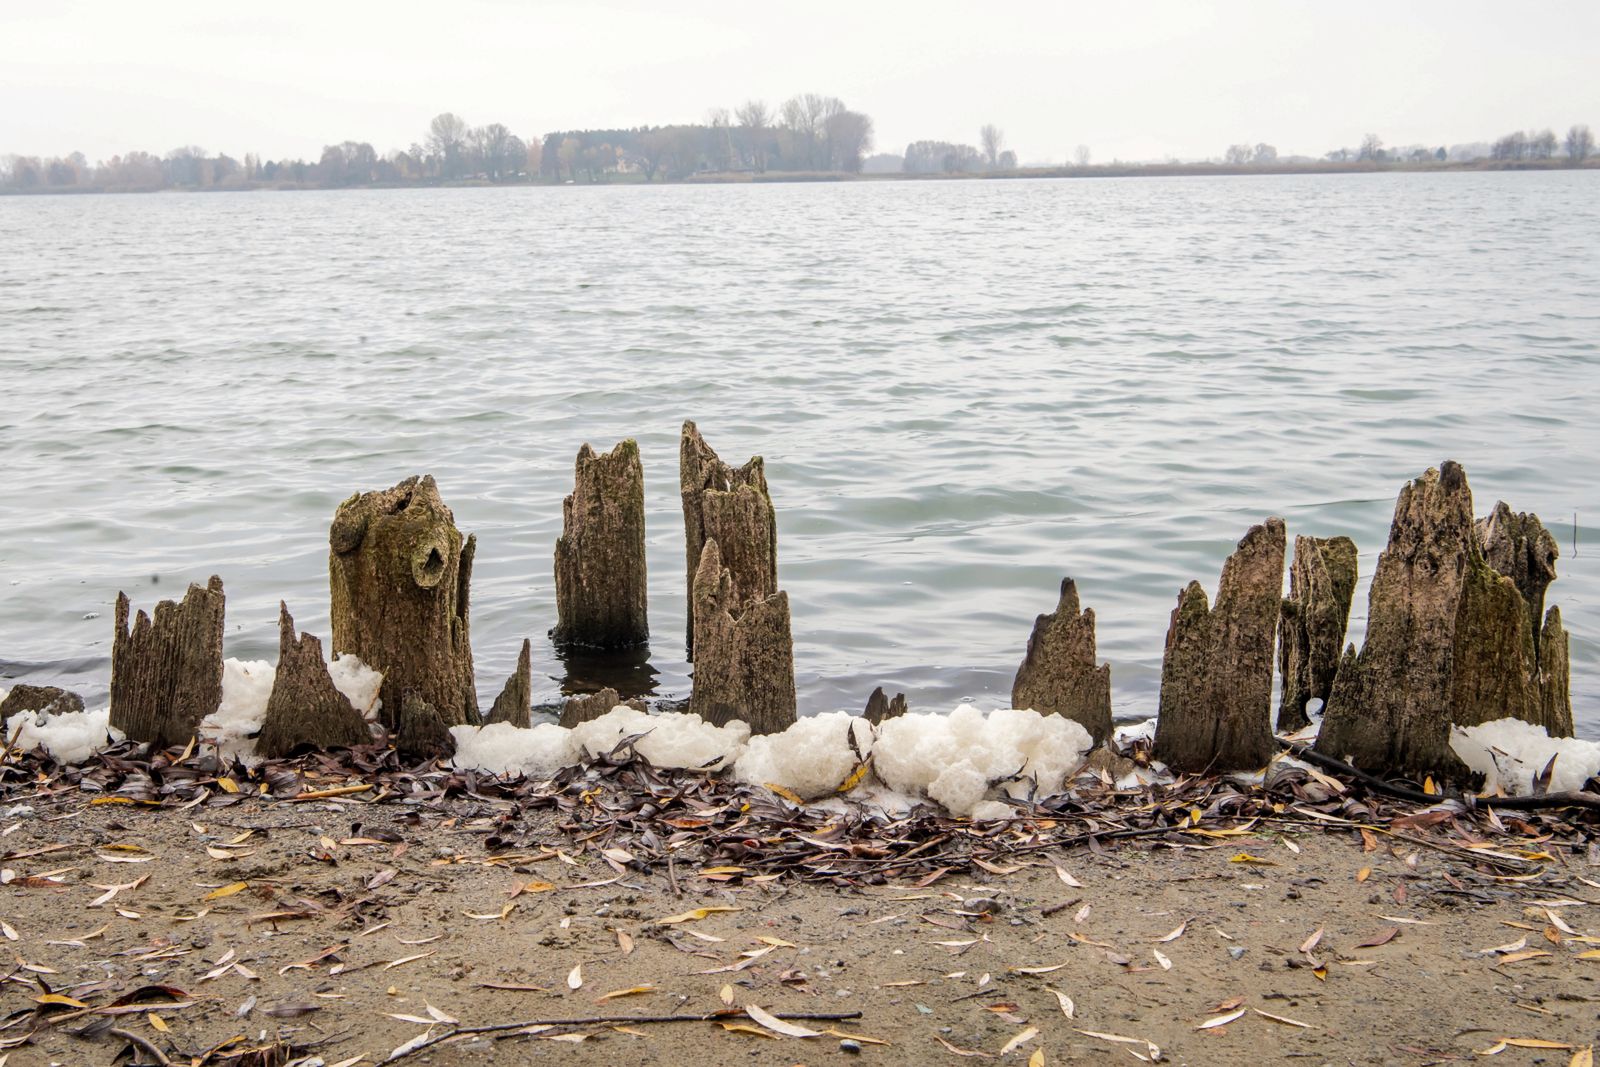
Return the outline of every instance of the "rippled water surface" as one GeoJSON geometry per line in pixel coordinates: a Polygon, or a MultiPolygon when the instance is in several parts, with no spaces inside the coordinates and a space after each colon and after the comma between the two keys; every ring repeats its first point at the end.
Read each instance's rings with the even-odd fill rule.
{"type": "Polygon", "coordinates": [[[216,571],[228,584],[228,654],[272,659],[280,597],[312,631],[327,633],[327,523],[345,495],[432,471],[463,529],[478,533],[472,625],[483,702],[494,697],[524,635],[535,637],[536,700],[595,680],[589,667],[563,668],[544,635],[555,620],[551,555],[578,445],[637,437],[646,463],[655,691],[687,695],[677,429],[692,417],[726,460],[764,454],[778,512],[781,583],[791,595],[802,710],[860,707],[875,684],[904,689],[914,708],[1004,702],[1034,615],[1053,608],[1059,579],[1071,574],[1096,614],[1119,717],[1153,713],[1167,616],[1185,581],[1214,585],[1223,559],[1250,524],[1278,513],[1295,533],[1355,537],[1364,574],[1351,632],[1363,631],[1366,586],[1401,483],[1448,457],[1465,464],[1481,515],[1499,498],[1543,516],[1563,545],[1552,600],[1573,632],[1573,690],[1581,734],[1600,737],[1600,542],[1595,469],[1600,458],[1600,172],[618,188],[553,188],[0,199],[0,472],[0,672],[105,694],[115,592],[144,606],[216,571]]]}

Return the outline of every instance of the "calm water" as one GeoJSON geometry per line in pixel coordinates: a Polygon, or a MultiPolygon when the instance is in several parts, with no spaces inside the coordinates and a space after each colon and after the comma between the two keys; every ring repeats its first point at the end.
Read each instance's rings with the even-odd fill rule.
{"type": "MultiPolygon", "coordinates": [[[[1600,737],[1600,552],[1596,417],[1600,410],[1600,172],[717,187],[573,188],[0,199],[0,471],[0,672],[105,694],[115,592],[145,606],[217,571],[228,584],[228,654],[273,659],[279,597],[312,631],[327,633],[326,526],[342,497],[432,471],[462,527],[479,535],[472,622],[482,701],[493,699],[524,635],[534,637],[537,698],[555,699],[567,674],[544,635],[555,619],[550,558],[577,446],[636,436],[646,460],[656,693],[687,695],[677,429],[690,416],[727,460],[764,454],[778,511],[781,583],[791,595],[802,710],[860,707],[875,684],[903,689],[923,709],[1005,700],[1034,615],[1053,608],[1059,578],[1070,573],[1095,611],[1120,717],[1153,713],[1167,613],[1187,579],[1214,587],[1222,560],[1250,524],[1278,513],[1295,533],[1354,536],[1369,576],[1401,483],[1447,457],[1465,464],[1482,514],[1500,497],[1556,527],[1563,553],[1552,594],[1573,633],[1573,691],[1582,734],[1600,737]]],[[[1352,634],[1364,627],[1364,583],[1352,634]]]]}

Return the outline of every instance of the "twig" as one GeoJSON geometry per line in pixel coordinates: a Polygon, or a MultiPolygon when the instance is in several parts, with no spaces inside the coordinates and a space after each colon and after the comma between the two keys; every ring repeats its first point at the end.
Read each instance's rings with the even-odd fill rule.
{"type": "Polygon", "coordinates": [[[1297,758],[1356,779],[1376,791],[1415,803],[1435,804],[1451,799],[1461,801],[1469,808],[1489,807],[1506,810],[1538,810],[1566,807],[1581,807],[1600,810],[1600,793],[1585,791],[1569,791],[1530,796],[1504,797],[1477,797],[1467,794],[1451,797],[1433,794],[1393,784],[1307,746],[1279,739],[1279,744],[1297,758]]]}
{"type": "Polygon", "coordinates": [[[676,875],[673,855],[668,851],[667,858],[667,866],[669,881],[673,892],[676,897],[681,897],[683,894],[676,875]]]}
{"type": "MultiPolygon", "coordinates": [[[[672,1014],[644,1016],[622,1014],[612,1015],[522,1020],[517,1022],[469,1027],[458,1027],[407,1049],[397,1055],[391,1054],[384,1062],[392,1062],[457,1037],[477,1034],[498,1033],[535,1026],[577,1026],[603,1024],[629,1024],[715,1021],[745,1017],[742,1010],[728,1009],[722,1011],[700,1014],[672,1014]]],[[[838,1022],[858,1019],[863,1014],[859,1011],[833,1013],[823,1012],[772,1012],[773,1017],[782,1020],[838,1022]]]]}
{"type": "Polygon", "coordinates": [[[128,1042],[154,1058],[159,1067],[171,1067],[171,1059],[151,1042],[143,1037],[126,1029],[112,1028],[106,1032],[111,1035],[128,1042]]]}

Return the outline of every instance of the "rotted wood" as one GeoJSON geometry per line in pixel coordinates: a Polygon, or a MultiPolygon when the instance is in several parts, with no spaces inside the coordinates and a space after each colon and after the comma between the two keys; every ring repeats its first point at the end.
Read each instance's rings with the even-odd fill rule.
{"type": "Polygon", "coordinates": [[[776,521],[760,455],[737,468],[724,463],[704,440],[693,421],[685,421],[680,440],[680,488],[685,521],[686,565],[688,594],[687,659],[694,660],[696,633],[695,579],[707,540],[717,540],[722,565],[731,574],[734,600],[741,603],[764,599],[777,592],[776,521]]]}
{"type": "Polygon", "coordinates": [[[1095,615],[1092,609],[1081,609],[1074,580],[1067,578],[1062,583],[1056,612],[1038,615],[1012,687],[1012,707],[1033,709],[1043,714],[1057,714],[1076,721],[1088,731],[1096,747],[1103,745],[1111,733],[1110,665],[1096,665],[1095,615]]]}
{"type": "Polygon", "coordinates": [[[891,701],[881,686],[874,689],[865,706],[864,717],[875,726],[888,719],[906,715],[908,708],[905,693],[897,693],[891,701]]]}
{"type": "Polygon", "coordinates": [[[696,659],[689,711],[718,726],[739,718],[749,725],[753,734],[779,733],[796,721],[796,696],[789,608],[786,594],[781,591],[756,600],[740,600],[731,572],[722,565],[718,541],[706,541],[694,586],[696,659]]]}
{"type": "Polygon", "coordinates": [[[1340,662],[1357,575],[1358,555],[1354,541],[1347,537],[1317,538],[1297,535],[1290,575],[1290,595],[1282,601],[1279,623],[1279,652],[1282,687],[1277,729],[1281,732],[1294,732],[1311,724],[1305,707],[1312,698],[1327,703],[1340,662]]]}
{"type": "Polygon", "coordinates": [[[455,753],[455,741],[449,730],[449,725],[435,708],[422,699],[418,693],[408,690],[402,695],[399,728],[395,738],[395,747],[401,757],[411,760],[446,759],[455,753]]]}
{"type": "Polygon", "coordinates": [[[575,488],[563,504],[563,533],[556,543],[554,567],[558,622],[551,635],[557,644],[609,649],[634,647],[648,643],[648,626],[643,475],[637,444],[631,438],[598,456],[586,442],[578,452],[575,467],[575,488]]]}
{"type": "Polygon", "coordinates": [[[372,738],[367,723],[331,680],[320,640],[308,632],[296,636],[294,621],[284,603],[280,602],[280,655],[257,748],[267,759],[277,759],[303,749],[326,750],[371,744],[372,738]]]}
{"type": "Polygon", "coordinates": [[[223,674],[222,651],[225,605],[222,579],[213,575],[205,587],[192,583],[181,602],[160,601],[152,617],[139,610],[130,627],[128,596],[119,592],[116,604],[110,695],[110,725],[135,741],[152,743],[158,748],[187,743],[203,719],[220,706],[223,674]]]}
{"type": "Polygon", "coordinates": [[[596,693],[569,696],[563,703],[559,721],[561,726],[569,728],[601,717],[619,706],[626,706],[641,711],[647,710],[644,701],[638,698],[623,700],[616,689],[607,687],[596,693]]]}
{"type": "Polygon", "coordinates": [[[39,686],[23,683],[11,687],[4,700],[0,700],[0,722],[8,720],[15,714],[25,711],[30,711],[42,716],[82,712],[85,704],[80,696],[63,688],[52,686],[39,686]]]}
{"type": "Polygon", "coordinates": [[[501,692],[494,702],[484,723],[489,724],[505,722],[520,728],[528,728],[531,723],[531,642],[525,638],[521,648],[515,670],[507,680],[501,692]]]}

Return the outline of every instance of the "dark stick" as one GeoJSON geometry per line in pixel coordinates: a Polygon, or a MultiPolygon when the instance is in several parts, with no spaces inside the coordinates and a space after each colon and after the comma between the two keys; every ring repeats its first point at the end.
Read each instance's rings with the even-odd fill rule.
{"type": "Polygon", "coordinates": [[[156,1063],[162,1067],[171,1067],[171,1060],[155,1045],[141,1036],[125,1029],[117,1028],[111,1028],[106,1033],[128,1042],[147,1054],[154,1057],[156,1063]]]}

